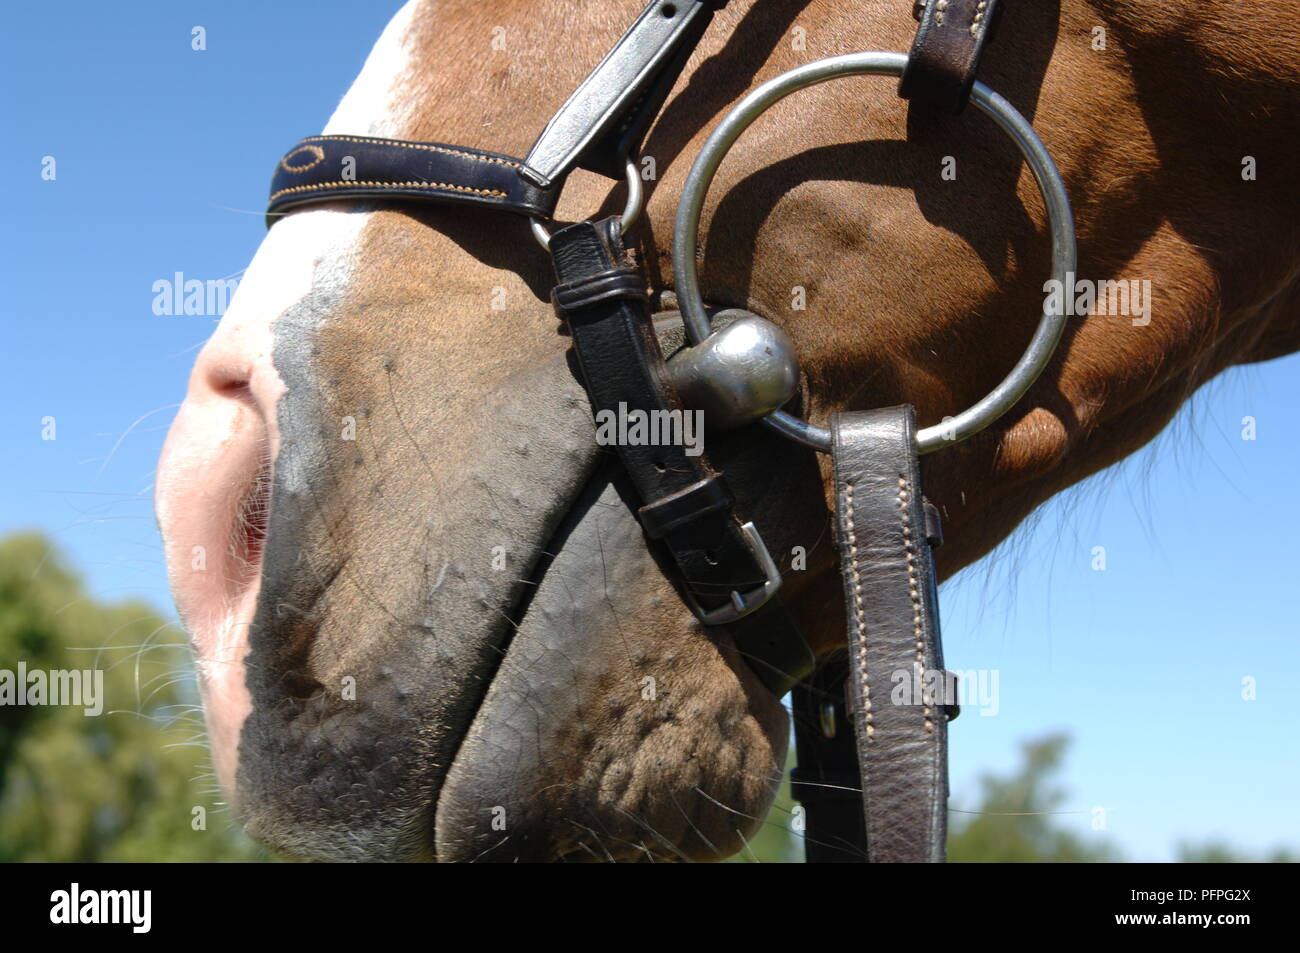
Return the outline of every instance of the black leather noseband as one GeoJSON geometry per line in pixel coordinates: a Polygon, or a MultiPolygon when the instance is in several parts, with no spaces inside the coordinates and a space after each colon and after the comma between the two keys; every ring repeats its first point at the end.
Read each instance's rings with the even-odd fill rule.
{"type": "Polygon", "coordinates": [[[305,138],[278,162],[272,181],[267,213],[274,215],[302,205],[342,198],[379,198],[404,201],[453,202],[549,218],[559,197],[559,186],[540,187],[520,175],[522,160],[501,154],[439,143],[420,143],[355,136],[322,135],[305,138]]]}

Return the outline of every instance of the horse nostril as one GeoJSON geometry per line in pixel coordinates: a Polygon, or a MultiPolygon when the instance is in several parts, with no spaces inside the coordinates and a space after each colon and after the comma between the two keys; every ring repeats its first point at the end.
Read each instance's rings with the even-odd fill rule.
{"type": "Polygon", "coordinates": [[[204,376],[203,381],[210,393],[232,400],[252,408],[257,409],[257,400],[252,388],[252,374],[245,372],[236,372],[231,368],[215,363],[204,376]]]}
{"type": "Polygon", "coordinates": [[[209,385],[214,392],[229,397],[251,401],[252,397],[249,380],[245,377],[237,378],[226,378],[215,375],[209,379],[209,385]]]}
{"type": "Polygon", "coordinates": [[[259,367],[259,363],[249,353],[248,346],[239,341],[229,341],[215,337],[199,356],[197,366],[199,373],[191,387],[191,396],[213,395],[230,399],[254,409],[258,408],[258,397],[256,381],[264,377],[269,368],[259,367]]]}

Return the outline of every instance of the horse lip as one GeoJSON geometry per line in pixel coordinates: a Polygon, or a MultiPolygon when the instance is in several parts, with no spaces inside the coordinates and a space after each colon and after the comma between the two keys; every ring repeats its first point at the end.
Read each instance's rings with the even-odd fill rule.
{"type": "MultiPolygon", "coordinates": [[[[497,650],[497,661],[490,674],[482,680],[482,691],[470,717],[466,723],[445,770],[441,773],[436,787],[428,801],[427,845],[435,862],[440,860],[437,842],[438,810],[447,780],[461,755],[465,742],[472,733],[480,715],[487,703],[489,694],[518,631],[528,613],[541,576],[552,559],[550,541],[555,535],[553,530],[537,547],[538,557],[526,581],[511,604],[504,609],[498,631],[500,635],[493,642],[497,650]]],[[[576,504],[584,488],[579,485],[565,513],[576,504]]]]}
{"type": "MultiPolygon", "coordinates": [[[[650,559],[639,521],[627,504],[631,487],[615,457],[606,455],[566,503],[563,517],[546,537],[537,540],[539,556],[509,614],[495,670],[441,780],[433,820],[437,855],[444,861],[506,860],[496,849],[503,846],[513,860],[556,862],[565,851],[564,837],[554,841],[549,835],[512,837],[508,848],[495,833],[474,820],[478,804],[502,804],[508,812],[544,792],[526,790],[536,782],[532,762],[546,762],[547,755],[531,744],[517,750],[517,757],[483,757],[514,737],[531,737],[543,721],[557,726],[567,723],[569,702],[562,695],[579,695],[568,681],[557,682],[545,659],[578,658],[609,620],[602,617],[594,624],[564,624],[557,613],[563,606],[585,608],[584,598],[604,602],[608,591],[599,585],[575,603],[564,596],[576,567],[585,579],[629,543],[628,533],[633,535],[638,559],[650,559]],[[527,700],[520,693],[520,663],[541,666],[524,679],[529,688],[527,700]],[[605,538],[615,547],[609,551],[593,543],[593,536],[605,538]],[[618,535],[607,538],[612,520],[618,535]],[[499,800],[483,801],[482,794],[499,800]]],[[[535,736],[540,746],[543,730],[535,736]]]]}

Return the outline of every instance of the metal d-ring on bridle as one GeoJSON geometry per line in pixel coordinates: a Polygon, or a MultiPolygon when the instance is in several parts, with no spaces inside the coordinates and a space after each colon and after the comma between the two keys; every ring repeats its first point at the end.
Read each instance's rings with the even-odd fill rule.
{"type": "MultiPolygon", "coordinates": [[[[829,57],[789,71],[756,88],[728,113],[706,141],[689,172],[677,207],[672,248],[675,289],[687,333],[696,346],[704,343],[712,333],[700,290],[696,259],[699,220],[706,193],[725,155],[749,125],[762,113],[792,92],[835,78],[861,74],[903,75],[909,57],[890,52],[868,52],[829,57]]],[[[1014,140],[1028,162],[1046,202],[1050,223],[1053,254],[1053,277],[1063,288],[1076,265],[1076,245],[1072,213],[1063,182],[1049,153],[1028,122],[1006,99],[977,81],[971,90],[974,103],[1014,140]]],[[[917,431],[917,452],[923,455],[960,441],[989,426],[1019,400],[1049,362],[1064,328],[1066,314],[1045,310],[1029,345],[1010,373],[985,397],[953,418],[917,431]]],[[[825,453],[831,452],[831,432],[776,408],[762,421],[785,436],[825,453]]]]}
{"type": "MultiPolygon", "coordinates": [[[[638,218],[644,204],[644,192],[640,175],[633,159],[629,157],[625,163],[625,179],[627,186],[627,197],[620,217],[621,231],[624,235],[638,218]]],[[[540,219],[534,216],[530,220],[530,229],[535,239],[543,250],[550,251],[550,232],[540,219]]]]}

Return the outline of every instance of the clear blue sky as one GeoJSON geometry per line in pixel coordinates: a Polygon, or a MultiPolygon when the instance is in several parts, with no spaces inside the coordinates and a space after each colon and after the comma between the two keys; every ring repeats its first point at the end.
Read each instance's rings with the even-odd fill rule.
{"type": "MultiPolygon", "coordinates": [[[[82,3],[11,8],[0,42],[6,195],[0,271],[5,366],[0,440],[0,532],[38,527],[56,539],[101,598],[142,597],[171,612],[150,500],[154,464],[194,355],[214,327],[213,317],[154,316],[152,282],[179,272],[204,279],[239,274],[264,233],[259,209],[274,161],[297,137],[319,131],[398,3],[236,2],[205,4],[157,0],[121,6],[82,3]],[[190,30],[205,26],[208,50],[191,51],[190,30]],[[57,440],[41,441],[41,419],[57,419],[57,440]],[[57,180],[42,181],[41,160],[57,159],[57,180]]],[[[1294,791],[1300,786],[1294,722],[1300,657],[1295,607],[1296,467],[1300,459],[1300,358],[1232,371],[1205,389],[1155,447],[1049,505],[999,555],[946,586],[944,627],[950,668],[999,670],[1001,710],[992,718],[969,709],[952,729],[954,806],[971,805],[979,772],[1013,767],[1020,740],[1060,729],[1074,737],[1063,781],[1069,793],[1064,821],[1090,837],[1088,810],[1108,807],[1108,832],[1134,859],[1167,859],[1174,841],[1220,835],[1238,847],[1300,846],[1294,791]],[[1241,418],[1258,419],[1258,440],[1240,440],[1241,418]],[[1258,701],[1241,701],[1242,678],[1258,682],[1258,701]],[[1106,547],[1107,570],[1091,569],[1094,546],[1106,547]]]]}

